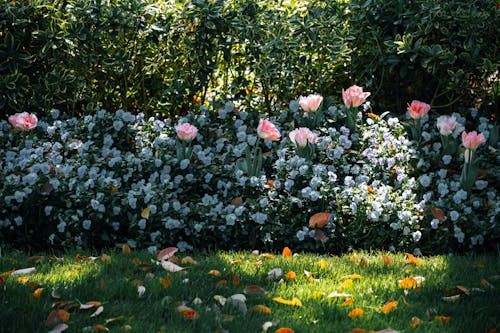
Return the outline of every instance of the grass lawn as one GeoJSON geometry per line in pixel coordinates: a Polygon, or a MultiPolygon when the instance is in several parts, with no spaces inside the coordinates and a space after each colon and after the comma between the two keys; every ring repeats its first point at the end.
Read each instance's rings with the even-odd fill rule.
{"type": "Polygon", "coordinates": [[[129,251],[118,252],[45,254],[30,257],[19,253],[3,253],[0,260],[0,332],[48,332],[59,329],[68,332],[166,332],[171,333],[194,332],[275,332],[282,328],[289,328],[296,332],[367,332],[391,328],[398,332],[495,332],[500,330],[500,262],[498,254],[470,256],[436,256],[414,259],[404,254],[356,252],[340,256],[324,256],[302,253],[288,255],[284,253],[262,254],[246,252],[219,252],[215,254],[177,254],[168,261],[168,269],[176,270],[175,262],[185,270],[171,273],[158,262],[157,256],[144,251],[129,251]],[[24,274],[13,271],[33,267],[35,272],[24,274]]]}

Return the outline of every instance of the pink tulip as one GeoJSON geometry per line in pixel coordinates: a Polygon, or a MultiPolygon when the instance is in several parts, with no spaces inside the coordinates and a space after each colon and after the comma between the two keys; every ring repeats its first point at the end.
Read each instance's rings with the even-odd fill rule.
{"type": "Polygon", "coordinates": [[[194,126],[188,123],[184,123],[176,126],[175,129],[180,140],[186,141],[190,141],[194,139],[198,133],[198,129],[194,126]]]}
{"type": "Polygon", "coordinates": [[[11,125],[18,129],[23,130],[30,130],[34,129],[37,125],[38,121],[37,117],[33,114],[27,113],[28,112],[23,112],[21,113],[17,113],[8,117],[8,120],[11,125]]]}
{"type": "Polygon", "coordinates": [[[274,124],[273,124],[269,121],[264,119],[260,119],[259,122],[257,129],[257,133],[261,138],[273,141],[278,141],[280,137],[280,133],[277,129],[274,124]]]}
{"type": "Polygon", "coordinates": [[[462,133],[462,140],[464,147],[471,150],[475,150],[478,146],[484,143],[485,143],[485,138],[483,134],[479,134],[478,135],[476,131],[473,131],[469,133],[463,132],[462,133]]]}
{"type": "Polygon", "coordinates": [[[355,85],[351,86],[351,87],[344,91],[343,89],[342,93],[343,101],[347,108],[354,107],[354,108],[359,106],[365,102],[368,96],[370,96],[370,92],[363,92],[363,88],[355,85]]]}
{"type": "Polygon", "coordinates": [[[423,118],[429,111],[431,107],[430,106],[430,105],[423,102],[414,99],[410,105],[408,105],[407,110],[411,118],[415,119],[415,120],[423,118]]]}
{"type": "Polygon", "coordinates": [[[293,130],[289,133],[289,137],[292,142],[298,146],[302,148],[306,146],[308,142],[311,143],[315,143],[317,140],[317,135],[313,133],[310,129],[304,127],[293,130]]]}
{"type": "Polygon", "coordinates": [[[457,132],[461,132],[459,131],[463,130],[463,126],[459,123],[457,121],[455,117],[456,116],[439,116],[437,120],[437,126],[439,130],[441,135],[446,136],[450,135],[451,134],[456,131],[457,132]]]}
{"type": "Polygon", "coordinates": [[[319,107],[323,100],[323,97],[319,95],[313,95],[311,94],[306,97],[300,96],[299,99],[299,104],[302,109],[307,112],[316,112],[319,108],[319,107]]]}

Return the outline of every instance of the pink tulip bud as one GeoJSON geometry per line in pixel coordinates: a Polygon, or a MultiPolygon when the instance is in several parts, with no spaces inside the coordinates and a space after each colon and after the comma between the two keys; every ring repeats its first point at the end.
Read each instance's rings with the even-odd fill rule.
{"type": "Polygon", "coordinates": [[[323,97],[319,95],[309,95],[306,97],[300,96],[299,99],[299,104],[302,109],[307,112],[316,112],[319,108],[319,107],[323,100],[323,97]]]}
{"type": "Polygon", "coordinates": [[[441,135],[446,136],[450,135],[454,132],[459,132],[463,130],[463,126],[456,120],[455,116],[441,116],[437,118],[437,126],[441,135]]]}
{"type": "Polygon", "coordinates": [[[484,135],[481,133],[482,134],[477,134],[476,130],[469,133],[465,132],[462,132],[462,140],[464,147],[468,149],[473,150],[477,149],[478,146],[486,142],[484,135]]]}
{"type": "Polygon", "coordinates": [[[363,92],[363,88],[355,85],[351,86],[351,87],[344,91],[343,89],[342,93],[343,101],[347,108],[353,107],[357,107],[364,103],[369,95],[370,97],[370,92],[363,92]]]}
{"type": "Polygon", "coordinates": [[[16,128],[22,130],[30,130],[34,129],[37,125],[38,121],[37,117],[33,114],[27,113],[28,112],[23,112],[21,113],[17,113],[8,117],[8,120],[11,125],[16,128]]]}
{"type": "Polygon", "coordinates": [[[262,138],[273,141],[278,141],[280,137],[280,133],[277,129],[274,124],[273,124],[269,121],[264,119],[260,119],[259,122],[257,129],[258,136],[262,138]]]}
{"type": "Polygon", "coordinates": [[[429,111],[431,107],[430,106],[430,105],[423,102],[414,99],[410,105],[408,105],[407,110],[411,118],[416,120],[419,119],[423,118],[429,111]]]}
{"type": "Polygon", "coordinates": [[[198,129],[194,126],[188,123],[184,123],[176,126],[175,129],[180,140],[186,141],[190,141],[194,139],[198,133],[198,129]]]}
{"type": "Polygon", "coordinates": [[[317,140],[317,135],[313,133],[310,129],[302,127],[294,130],[289,133],[289,137],[292,142],[298,146],[302,148],[306,146],[308,142],[311,143],[315,143],[317,140]]]}

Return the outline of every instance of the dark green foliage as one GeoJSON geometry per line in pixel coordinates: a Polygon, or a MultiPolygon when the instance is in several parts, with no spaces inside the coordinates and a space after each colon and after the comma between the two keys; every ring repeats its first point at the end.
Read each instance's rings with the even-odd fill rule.
{"type": "Polygon", "coordinates": [[[497,85],[498,79],[498,27],[500,23],[500,17],[493,1],[483,0],[456,0],[450,1],[428,0],[406,1],[401,0],[391,1],[380,0],[370,1],[353,0],[349,3],[350,13],[348,17],[351,30],[353,51],[351,72],[356,74],[356,79],[374,94],[375,98],[383,100],[383,108],[393,111],[406,109],[406,104],[413,99],[425,100],[431,104],[435,110],[453,111],[479,104],[483,110],[498,112],[498,104],[499,94],[497,85]]]}

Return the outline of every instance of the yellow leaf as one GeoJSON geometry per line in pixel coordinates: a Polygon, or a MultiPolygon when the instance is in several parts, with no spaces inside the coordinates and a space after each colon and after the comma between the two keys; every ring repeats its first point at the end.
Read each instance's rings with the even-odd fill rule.
{"type": "Polygon", "coordinates": [[[325,293],[324,292],[316,291],[312,293],[312,297],[315,298],[321,297],[325,295],[325,293]]]}
{"type": "Polygon", "coordinates": [[[350,312],[349,312],[348,316],[351,318],[356,318],[354,317],[362,316],[364,315],[364,311],[363,310],[359,308],[356,308],[354,309],[350,312]]]}
{"type": "Polygon", "coordinates": [[[44,288],[39,288],[37,289],[33,292],[34,297],[38,298],[38,296],[39,298],[44,288]]]}
{"type": "Polygon", "coordinates": [[[396,301],[391,301],[382,306],[382,311],[385,315],[386,314],[393,311],[397,308],[398,302],[396,301]]]}
{"type": "Polygon", "coordinates": [[[17,280],[17,282],[24,284],[26,284],[28,281],[28,277],[18,277],[17,280]]]}
{"type": "Polygon", "coordinates": [[[290,257],[292,254],[292,252],[290,248],[286,247],[284,247],[282,252],[282,256],[285,257],[290,257]]]}
{"type": "Polygon", "coordinates": [[[361,275],[357,274],[349,274],[351,275],[347,275],[342,278],[346,279],[350,279],[354,280],[357,279],[361,279],[362,277],[361,275]]]}
{"type": "Polygon", "coordinates": [[[297,298],[294,297],[292,300],[287,300],[280,297],[276,297],[272,299],[272,300],[279,303],[294,306],[301,307],[302,305],[301,301],[297,298]]]}
{"type": "Polygon", "coordinates": [[[324,259],[322,259],[320,260],[316,263],[321,269],[326,269],[328,266],[328,262],[324,259]]]}
{"type": "Polygon", "coordinates": [[[346,280],[342,283],[342,287],[345,288],[349,288],[353,286],[353,281],[352,279],[348,279],[346,280]]]}
{"type": "Polygon", "coordinates": [[[399,282],[399,288],[406,289],[412,289],[417,287],[417,281],[412,277],[408,277],[406,278],[405,278],[399,282]]]}
{"type": "Polygon", "coordinates": [[[150,209],[151,208],[147,207],[146,208],[145,207],[141,213],[141,217],[145,219],[148,219],[150,214],[150,209]]]}
{"type": "Polygon", "coordinates": [[[268,253],[263,253],[259,256],[269,259],[273,259],[274,257],[274,256],[268,253]]]}

